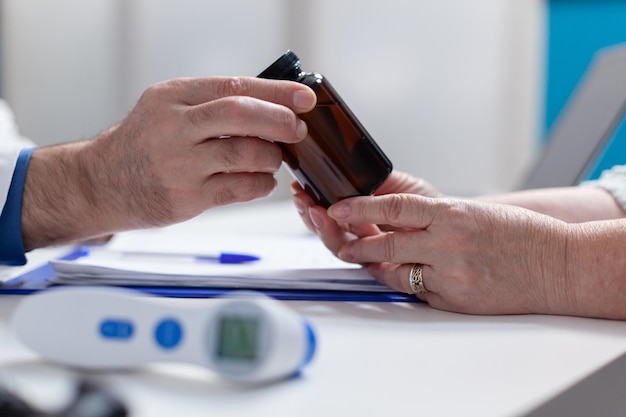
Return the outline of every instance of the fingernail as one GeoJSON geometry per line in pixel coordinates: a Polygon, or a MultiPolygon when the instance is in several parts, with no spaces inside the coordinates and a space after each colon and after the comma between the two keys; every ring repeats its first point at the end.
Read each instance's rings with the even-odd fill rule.
{"type": "Polygon", "coordinates": [[[297,123],[296,131],[296,135],[299,139],[303,139],[307,136],[308,132],[308,128],[305,122],[299,119],[297,123]]]}
{"type": "Polygon", "coordinates": [[[306,90],[299,90],[294,93],[293,99],[294,107],[298,110],[307,110],[311,108],[314,104],[316,100],[315,94],[313,92],[306,90]]]}
{"type": "Polygon", "coordinates": [[[338,257],[343,260],[349,262],[355,261],[354,260],[354,256],[353,251],[351,245],[344,245],[340,250],[338,253],[338,257]]]}
{"type": "Polygon", "coordinates": [[[350,206],[346,203],[337,203],[329,208],[329,215],[334,218],[337,219],[341,219],[346,218],[349,216],[350,212],[350,206]]]}
{"type": "Polygon", "coordinates": [[[324,225],[324,221],[320,214],[316,212],[317,211],[313,208],[309,208],[309,214],[311,221],[317,230],[321,230],[322,229],[324,225]]]}

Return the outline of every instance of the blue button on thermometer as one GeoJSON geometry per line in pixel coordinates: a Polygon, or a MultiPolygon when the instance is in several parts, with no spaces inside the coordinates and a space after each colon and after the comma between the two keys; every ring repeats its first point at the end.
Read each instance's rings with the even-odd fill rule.
{"type": "Polygon", "coordinates": [[[84,369],[126,369],[157,362],[183,362],[207,367],[231,382],[262,383],[285,378],[299,371],[312,359],[315,349],[315,337],[312,328],[304,318],[278,301],[257,293],[247,292],[234,292],[201,306],[147,295],[133,290],[110,287],[59,287],[26,297],[18,306],[12,318],[13,329],[24,344],[51,361],[84,369]]]}

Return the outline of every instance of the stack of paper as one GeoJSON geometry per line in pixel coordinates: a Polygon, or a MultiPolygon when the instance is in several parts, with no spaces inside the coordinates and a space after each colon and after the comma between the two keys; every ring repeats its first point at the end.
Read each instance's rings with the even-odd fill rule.
{"type": "Polygon", "coordinates": [[[120,233],[108,245],[90,248],[87,255],[72,261],[52,261],[56,273],[53,283],[90,285],[165,286],[223,288],[325,290],[391,292],[389,288],[378,283],[361,266],[344,262],[336,258],[314,235],[289,235],[277,236],[234,234],[213,234],[202,236],[195,233],[173,233],[165,229],[120,233]],[[260,257],[258,261],[235,264],[226,264],[215,261],[198,260],[198,256],[209,255],[224,252],[251,254],[260,257]]]}

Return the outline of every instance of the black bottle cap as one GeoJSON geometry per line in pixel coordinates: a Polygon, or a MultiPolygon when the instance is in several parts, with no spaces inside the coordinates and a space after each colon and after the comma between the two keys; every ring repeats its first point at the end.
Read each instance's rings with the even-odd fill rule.
{"type": "Polygon", "coordinates": [[[299,59],[293,51],[289,50],[279,58],[259,75],[259,78],[291,80],[296,81],[301,71],[299,59]]]}

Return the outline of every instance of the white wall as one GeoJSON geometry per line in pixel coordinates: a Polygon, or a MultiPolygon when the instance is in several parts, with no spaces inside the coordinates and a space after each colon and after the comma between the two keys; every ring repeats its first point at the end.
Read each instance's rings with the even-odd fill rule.
{"type": "Polygon", "coordinates": [[[1,13],[3,52],[3,93],[15,112],[22,133],[41,144],[47,144],[93,136],[126,113],[120,107],[118,88],[121,80],[118,47],[120,30],[117,3],[106,0],[79,1],[75,0],[3,0],[1,13]]]}
{"type": "MultiPolygon", "coordinates": [[[[288,48],[296,50],[305,69],[325,74],[397,167],[428,179],[450,194],[472,194],[511,188],[526,168],[532,153],[540,112],[543,27],[542,0],[507,1],[495,0],[315,0],[88,0],[3,0],[4,94],[15,110],[23,134],[43,144],[92,136],[124,116],[147,85],[170,77],[226,74],[255,75],[288,48]]],[[[287,178],[283,178],[277,197],[288,196],[287,178]]]]}
{"type": "Polygon", "coordinates": [[[540,1],[464,0],[415,0],[407,1],[317,0],[311,14],[318,24],[304,64],[325,73],[398,168],[426,178],[451,193],[471,194],[511,187],[527,164],[534,141],[538,112],[541,64],[538,53],[542,42],[542,10],[540,1]]]}
{"type": "Polygon", "coordinates": [[[124,60],[128,84],[126,100],[133,103],[146,86],[165,79],[182,76],[228,75],[256,75],[267,64],[275,59],[275,55],[288,47],[287,19],[288,9],[285,3],[290,0],[231,0],[213,1],[191,0],[125,0],[124,12],[127,28],[124,60]]]}

